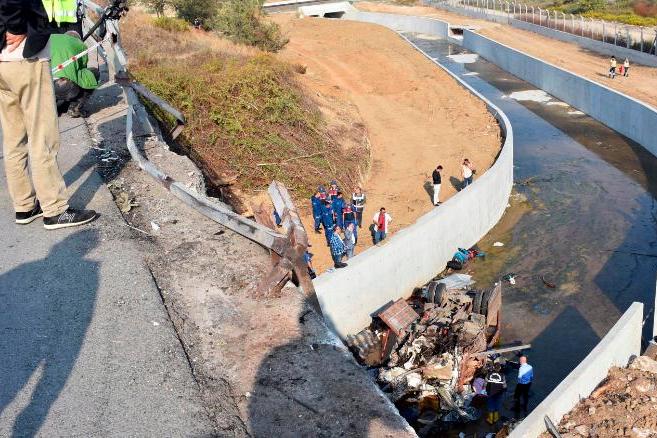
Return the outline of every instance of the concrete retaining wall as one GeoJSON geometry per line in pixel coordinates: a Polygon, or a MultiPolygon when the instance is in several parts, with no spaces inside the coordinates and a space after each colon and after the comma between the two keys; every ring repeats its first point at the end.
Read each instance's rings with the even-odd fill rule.
{"type": "Polygon", "coordinates": [[[464,30],[463,46],[476,53],[514,75],[530,83],[587,114],[613,129],[642,145],[653,154],[657,156],[657,136],[654,131],[657,124],[657,111],[642,102],[578,75],[574,74],[524,53],[499,43],[469,30],[464,30]]]}
{"type": "Polygon", "coordinates": [[[643,312],[643,303],[634,303],[585,359],[573,370],[531,414],[526,417],[524,421],[513,430],[509,438],[530,438],[537,437],[546,430],[544,419],[546,415],[556,424],[583,398],[587,398],[597,386],[607,375],[610,368],[616,366],[626,366],[631,356],[640,355],[643,312]]]}
{"type": "Polygon", "coordinates": [[[627,57],[633,64],[637,63],[650,66],[657,67],[657,56],[603,42],[579,36],[569,33],[523,21],[514,19],[510,19],[509,24],[517,28],[529,31],[554,39],[575,44],[586,49],[608,56],[614,56],[622,60],[627,57]]]}
{"type": "Polygon", "coordinates": [[[424,17],[420,17],[383,13],[355,11],[347,13],[344,18],[351,20],[372,23],[382,25],[396,31],[404,31],[421,33],[435,36],[447,39],[449,31],[449,24],[440,20],[424,17]]]}
{"type": "MultiPolygon", "coordinates": [[[[482,96],[452,75],[462,85],[485,102],[497,119],[506,138],[496,163],[469,187],[419,219],[416,223],[398,232],[381,245],[371,248],[349,261],[349,267],[321,275],[313,282],[327,323],[343,338],[350,334],[355,334],[370,324],[372,314],[388,303],[410,295],[415,287],[419,287],[429,281],[446,266],[458,247],[470,247],[479,241],[501,218],[507,206],[513,182],[513,134],[511,126],[506,116],[482,96]]],[[[381,24],[396,30],[411,30],[446,37],[448,24],[437,20],[372,13],[349,14],[348,18],[381,24]]]]}
{"type": "Polygon", "coordinates": [[[637,63],[650,66],[657,66],[657,56],[599,41],[524,21],[511,18],[497,11],[489,13],[483,11],[458,7],[442,2],[424,2],[428,5],[462,15],[474,18],[510,25],[514,27],[532,32],[554,39],[575,44],[586,49],[608,56],[613,55],[620,59],[629,58],[632,63],[637,63]]]}

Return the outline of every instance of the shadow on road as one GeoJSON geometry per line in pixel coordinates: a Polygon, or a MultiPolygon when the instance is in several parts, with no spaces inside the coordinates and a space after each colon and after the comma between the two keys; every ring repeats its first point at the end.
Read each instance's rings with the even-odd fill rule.
{"type": "Polygon", "coordinates": [[[364,382],[369,380],[364,370],[350,358],[345,358],[349,353],[331,344],[315,339],[316,334],[327,330],[319,325],[317,314],[310,311],[307,301],[299,317],[299,336],[287,344],[274,348],[260,365],[255,381],[248,409],[251,434],[255,437],[330,437],[339,436],[360,437],[373,436],[373,422],[389,431],[399,432],[399,436],[408,436],[403,432],[403,424],[399,418],[392,417],[383,398],[373,396],[374,391],[363,389],[364,382]]]}
{"type": "Polygon", "coordinates": [[[3,309],[0,324],[0,415],[14,419],[13,436],[32,436],[36,435],[69,377],[76,362],[93,315],[99,283],[99,263],[84,257],[97,246],[99,241],[98,231],[86,230],[73,234],[53,247],[46,258],[21,265],[0,276],[0,300],[3,309]]]}

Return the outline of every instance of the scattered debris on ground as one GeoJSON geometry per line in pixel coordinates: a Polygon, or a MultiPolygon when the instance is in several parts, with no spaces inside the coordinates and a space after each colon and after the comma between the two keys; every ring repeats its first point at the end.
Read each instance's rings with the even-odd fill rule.
{"type": "MultiPolygon", "coordinates": [[[[588,437],[609,438],[624,437],[645,438],[657,436],[657,361],[647,356],[640,356],[632,360],[627,368],[612,368],[608,375],[592,393],[588,398],[580,402],[570,413],[564,416],[558,427],[558,431],[562,438],[573,438],[588,437]]],[[[551,437],[550,433],[545,433],[540,437],[545,438],[551,437]]]]}
{"type": "MultiPolygon", "coordinates": [[[[370,373],[401,413],[418,432],[420,436],[431,436],[453,425],[478,420],[481,411],[472,404],[475,394],[470,384],[477,373],[492,365],[495,358],[503,362],[496,350],[489,350],[499,341],[502,287],[500,282],[490,289],[482,290],[474,289],[471,276],[463,274],[452,274],[436,280],[417,290],[408,300],[401,299],[386,306],[376,314],[371,325],[356,335],[348,337],[347,342],[359,361],[370,368],[370,373]]],[[[470,255],[476,257],[476,251],[470,255]]]]}

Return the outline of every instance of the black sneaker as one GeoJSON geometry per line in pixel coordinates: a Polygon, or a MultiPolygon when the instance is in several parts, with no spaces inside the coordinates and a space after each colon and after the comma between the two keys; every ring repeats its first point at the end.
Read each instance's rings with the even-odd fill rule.
{"type": "Polygon", "coordinates": [[[347,267],[348,266],[347,264],[342,262],[337,262],[339,263],[335,263],[334,267],[338,269],[347,267]]]}
{"type": "Polygon", "coordinates": [[[97,218],[98,216],[96,212],[92,210],[77,210],[69,208],[68,210],[58,216],[50,217],[44,217],[44,227],[49,230],[53,230],[83,225],[91,222],[97,218]]]}
{"type": "Polygon", "coordinates": [[[16,224],[25,225],[29,224],[38,218],[43,216],[42,210],[38,201],[37,201],[36,205],[31,211],[27,212],[16,212],[16,224]]]}

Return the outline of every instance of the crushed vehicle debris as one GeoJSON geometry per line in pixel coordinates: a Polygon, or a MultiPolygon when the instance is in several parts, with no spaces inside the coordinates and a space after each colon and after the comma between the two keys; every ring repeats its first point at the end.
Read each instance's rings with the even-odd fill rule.
{"type": "MultiPolygon", "coordinates": [[[[526,345],[496,350],[491,349],[498,343],[500,336],[502,298],[502,283],[498,282],[490,289],[475,289],[472,276],[464,274],[454,274],[432,281],[414,292],[410,298],[389,303],[377,313],[369,327],[347,338],[347,343],[358,360],[369,368],[370,374],[403,415],[421,436],[433,435],[456,424],[478,420],[482,413],[473,403],[477,395],[471,385],[475,377],[493,365],[493,360],[502,361],[501,353],[530,347],[526,345]]],[[[476,253],[471,253],[470,258],[476,257],[476,253]]]]}

